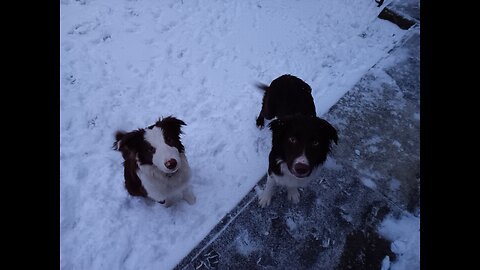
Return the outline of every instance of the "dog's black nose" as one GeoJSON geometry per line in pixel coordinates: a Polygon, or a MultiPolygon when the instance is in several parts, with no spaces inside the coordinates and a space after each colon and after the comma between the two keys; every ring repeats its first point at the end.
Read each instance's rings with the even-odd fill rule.
{"type": "Polygon", "coordinates": [[[177,161],[175,159],[171,159],[169,160],[164,164],[166,168],[170,169],[171,170],[175,169],[177,165],[177,161]]]}
{"type": "Polygon", "coordinates": [[[309,165],[302,163],[298,163],[294,165],[294,169],[297,174],[299,175],[303,175],[308,173],[310,169],[309,165]]]}

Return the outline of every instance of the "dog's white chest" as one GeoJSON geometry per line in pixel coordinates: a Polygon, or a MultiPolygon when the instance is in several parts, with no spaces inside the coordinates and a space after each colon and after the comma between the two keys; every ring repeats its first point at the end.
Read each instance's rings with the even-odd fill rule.
{"type": "Polygon", "coordinates": [[[169,198],[172,198],[180,195],[185,188],[187,188],[190,175],[190,169],[187,161],[184,155],[181,156],[183,166],[175,174],[168,176],[163,172],[154,166],[148,165],[139,165],[139,170],[137,170],[137,174],[141,181],[143,186],[147,192],[148,196],[149,197],[157,201],[163,201],[169,198]]]}

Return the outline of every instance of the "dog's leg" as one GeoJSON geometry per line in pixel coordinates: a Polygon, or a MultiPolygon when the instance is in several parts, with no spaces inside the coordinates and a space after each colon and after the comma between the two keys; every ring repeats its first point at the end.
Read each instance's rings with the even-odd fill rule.
{"type": "Polygon", "coordinates": [[[192,191],[190,187],[187,187],[182,193],[183,199],[190,205],[191,205],[195,204],[196,200],[196,198],[192,191]]]}
{"type": "MultiPolygon", "coordinates": [[[[267,92],[265,92],[263,97],[262,100],[262,107],[258,117],[257,116],[256,124],[258,128],[262,129],[264,126],[264,117],[265,119],[267,112],[268,114],[268,107],[267,109],[268,103],[268,96],[267,92]]],[[[268,88],[260,88],[264,90],[267,91],[268,88]]]]}
{"type": "Polygon", "coordinates": [[[288,199],[294,203],[295,204],[297,204],[298,203],[300,199],[300,195],[298,189],[299,188],[293,187],[288,187],[288,199]]]}
{"type": "Polygon", "coordinates": [[[264,127],[264,122],[263,107],[262,109],[259,114],[259,115],[256,120],[256,126],[261,129],[264,127]]]}
{"type": "Polygon", "coordinates": [[[270,205],[272,195],[273,195],[275,183],[273,179],[272,179],[269,174],[267,177],[267,180],[265,188],[263,192],[259,197],[259,203],[262,208],[266,207],[266,206],[270,205]]]}

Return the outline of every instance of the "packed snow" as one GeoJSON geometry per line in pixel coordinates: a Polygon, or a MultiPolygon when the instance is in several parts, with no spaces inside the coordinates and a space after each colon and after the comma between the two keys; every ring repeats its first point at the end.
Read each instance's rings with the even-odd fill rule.
{"type": "Polygon", "coordinates": [[[266,172],[271,141],[268,129],[258,130],[254,123],[261,106],[262,93],[253,86],[255,82],[269,83],[278,76],[288,73],[300,77],[311,85],[318,115],[324,114],[377,62],[401,39],[405,32],[394,25],[376,17],[381,10],[373,0],[298,1],[224,0],[161,1],[149,0],[128,1],[112,0],[60,0],[60,268],[65,269],[171,269],[200,242],[225,214],[229,212],[266,172]],[[171,115],[187,122],[182,138],[193,174],[192,185],[198,202],[191,206],[182,201],[170,208],[128,195],[123,185],[122,154],[111,149],[116,129],[128,131],[150,125],[160,118],[171,115]]]}
{"type": "Polygon", "coordinates": [[[420,269],[420,215],[416,216],[409,213],[404,213],[399,219],[389,216],[383,220],[378,229],[379,234],[389,241],[392,241],[391,250],[395,253],[397,257],[395,261],[391,262],[388,256],[384,259],[382,269],[382,270],[386,270],[388,269],[393,270],[420,269]]]}

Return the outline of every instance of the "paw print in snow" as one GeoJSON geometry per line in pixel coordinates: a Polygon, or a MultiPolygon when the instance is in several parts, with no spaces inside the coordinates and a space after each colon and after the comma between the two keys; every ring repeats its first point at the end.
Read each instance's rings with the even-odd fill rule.
{"type": "Polygon", "coordinates": [[[218,260],[219,256],[219,254],[213,249],[203,255],[203,258],[198,261],[194,266],[194,268],[197,270],[210,269],[215,269],[219,262],[218,260]]]}
{"type": "Polygon", "coordinates": [[[98,22],[83,22],[85,23],[78,24],[71,29],[68,33],[68,34],[73,35],[73,34],[84,35],[97,28],[99,24],[98,22]]]}

